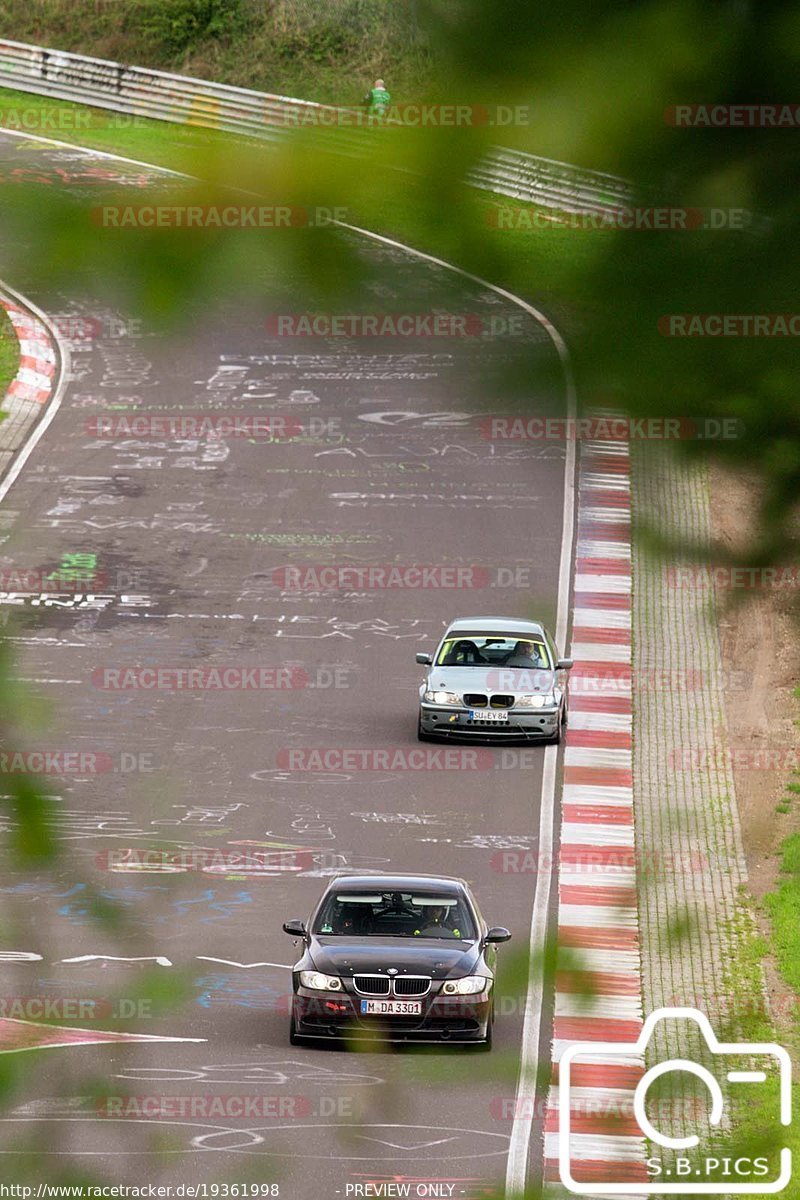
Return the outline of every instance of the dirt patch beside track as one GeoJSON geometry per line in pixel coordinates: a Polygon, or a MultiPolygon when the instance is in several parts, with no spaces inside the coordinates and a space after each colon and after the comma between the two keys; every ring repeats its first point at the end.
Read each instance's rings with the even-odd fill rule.
{"type": "MultiPolygon", "coordinates": [[[[800,775],[792,775],[790,749],[800,757],[800,699],[794,694],[800,681],[800,598],[796,588],[746,590],[740,596],[730,593],[730,602],[718,591],[721,649],[726,681],[724,693],[729,740],[743,766],[734,766],[735,785],[751,889],[758,902],[777,885],[780,862],[779,847],[786,837],[800,830],[800,796],[786,792],[786,783],[800,781],[800,775]],[[788,812],[776,811],[787,804],[788,812]]],[[[736,477],[715,466],[709,476],[713,537],[733,552],[744,544],[754,529],[759,496],[755,482],[736,477]]],[[[792,1007],[792,993],[767,959],[767,984],[774,1011],[781,1013],[792,1007]]],[[[767,917],[758,915],[765,933],[768,927],[767,917]]]]}

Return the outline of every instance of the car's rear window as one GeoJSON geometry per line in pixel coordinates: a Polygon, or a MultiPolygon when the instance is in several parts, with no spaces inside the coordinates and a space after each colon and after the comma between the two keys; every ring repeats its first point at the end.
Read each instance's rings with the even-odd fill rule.
{"type": "Polygon", "coordinates": [[[445,939],[475,940],[475,925],[469,907],[459,893],[443,894],[423,891],[356,892],[344,890],[330,893],[314,924],[313,933],[324,936],[388,937],[431,937],[445,939]]]}

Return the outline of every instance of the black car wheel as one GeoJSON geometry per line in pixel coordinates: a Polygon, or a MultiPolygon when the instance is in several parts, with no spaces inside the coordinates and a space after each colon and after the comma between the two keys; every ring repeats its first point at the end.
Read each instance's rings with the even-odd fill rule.
{"type": "Polygon", "coordinates": [[[303,1039],[296,1031],[296,1025],[293,1013],[290,1019],[289,1040],[290,1045],[294,1046],[303,1045],[303,1039]]]}

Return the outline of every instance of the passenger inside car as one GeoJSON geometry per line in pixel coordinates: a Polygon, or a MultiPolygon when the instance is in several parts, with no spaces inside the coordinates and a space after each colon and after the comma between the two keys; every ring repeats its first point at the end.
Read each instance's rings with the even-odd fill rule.
{"type": "Polygon", "coordinates": [[[448,651],[441,665],[452,666],[468,666],[482,664],[487,661],[480,652],[473,641],[466,639],[462,639],[455,642],[448,651]]]}
{"type": "Polygon", "coordinates": [[[369,936],[373,930],[373,910],[369,904],[355,904],[349,903],[342,906],[335,928],[336,934],[343,935],[350,933],[354,936],[369,936]]]}

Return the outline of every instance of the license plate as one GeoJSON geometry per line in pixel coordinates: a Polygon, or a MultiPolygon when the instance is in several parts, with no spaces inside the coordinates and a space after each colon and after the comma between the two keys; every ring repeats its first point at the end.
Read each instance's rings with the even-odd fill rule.
{"type": "Polygon", "coordinates": [[[422,1010],[421,1001],[362,999],[360,1003],[360,1010],[362,1015],[420,1015],[422,1010]]]}
{"type": "Polygon", "coordinates": [[[484,709],[486,710],[470,710],[470,718],[474,720],[481,720],[500,723],[508,722],[508,712],[501,710],[484,709]]]}

